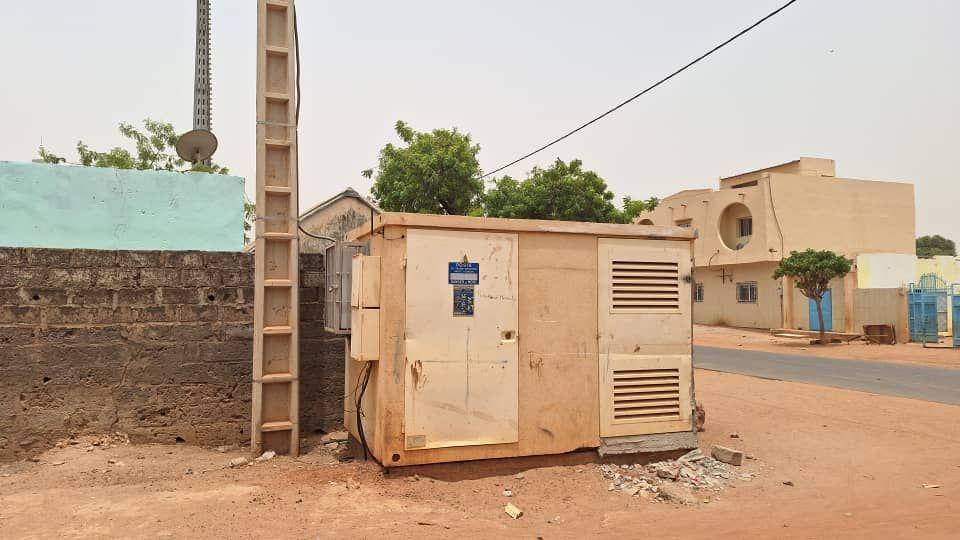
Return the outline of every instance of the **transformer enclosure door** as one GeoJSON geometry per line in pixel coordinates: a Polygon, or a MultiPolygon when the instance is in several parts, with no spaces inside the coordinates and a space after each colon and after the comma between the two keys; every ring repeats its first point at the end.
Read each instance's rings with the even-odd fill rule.
{"type": "Polygon", "coordinates": [[[518,442],[518,238],[516,234],[416,229],[407,229],[404,403],[405,448],[409,450],[518,442]]]}

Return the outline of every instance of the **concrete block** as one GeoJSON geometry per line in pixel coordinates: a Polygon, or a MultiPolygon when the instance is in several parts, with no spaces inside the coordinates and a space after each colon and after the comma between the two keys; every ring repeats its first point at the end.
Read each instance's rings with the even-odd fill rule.
{"type": "Polygon", "coordinates": [[[79,289],[90,287],[94,285],[97,276],[94,270],[90,268],[49,268],[45,276],[44,285],[48,287],[53,287],[79,289]]]}
{"type": "Polygon", "coordinates": [[[248,305],[239,305],[235,306],[219,306],[219,320],[226,322],[243,322],[252,323],[253,319],[253,307],[248,305]]]}
{"type": "Polygon", "coordinates": [[[21,266],[23,258],[22,249],[23,248],[0,247],[0,267],[5,266],[21,266]]]}
{"type": "Polygon", "coordinates": [[[715,459],[724,463],[738,466],[742,465],[743,455],[741,451],[718,445],[712,446],[711,456],[715,459]]]}
{"type": "Polygon", "coordinates": [[[151,322],[177,322],[180,318],[180,312],[181,306],[173,305],[166,305],[162,306],[134,307],[129,308],[131,316],[130,322],[144,323],[151,322]]]}
{"type": "Polygon", "coordinates": [[[72,303],[84,306],[114,306],[116,291],[111,289],[91,288],[77,290],[71,293],[71,299],[72,303]]]}
{"type": "Polygon", "coordinates": [[[153,267],[151,268],[164,267],[164,254],[160,251],[135,251],[121,250],[117,252],[117,266],[121,267],[142,268],[153,267]]]}
{"type": "Polygon", "coordinates": [[[146,306],[157,305],[158,289],[152,288],[129,288],[117,290],[117,301],[118,305],[127,306],[146,306]]]}
{"type": "Polygon", "coordinates": [[[167,251],[163,253],[163,266],[170,268],[203,268],[205,264],[202,252],[196,251],[167,251]]]}
{"type": "Polygon", "coordinates": [[[181,285],[191,287],[218,286],[221,284],[220,271],[216,269],[201,269],[189,268],[181,271],[181,285]]]}
{"type": "Polygon", "coordinates": [[[252,287],[254,283],[254,276],[253,271],[249,269],[231,270],[223,269],[225,270],[221,270],[221,282],[223,286],[240,287],[252,287]]]}
{"type": "Polygon", "coordinates": [[[71,250],[40,248],[25,248],[23,252],[24,256],[24,264],[31,266],[45,267],[47,268],[56,267],[65,268],[71,266],[71,250]]]}
{"type": "Polygon", "coordinates": [[[200,303],[200,291],[196,288],[172,287],[162,287],[160,290],[160,304],[196,304],[200,303]]]}
{"type": "Polygon", "coordinates": [[[109,267],[105,268],[98,268],[94,270],[93,285],[99,287],[115,289],[132,287],[136,287],[138,283],[139,270],[131,268],[122,268],[109,267]]]}
{"type": "Polygon", "coordinates": [[[166,268],[142,268],[139,272],[139,284],[143,287],[176,287],[180,285],[180,272],[178,269],[166,268]]]}
{"type": "Polygon", "coordinates": [[[69,251],[71,256],[70,261],[70,266],[75,268],[82,267],[104,268],[117,266],[117,252],[113,250],[74,249],[69,251]]]}
{"type": "Polygon", "coordinates": [[[181,305],[179,320],[182,322],[193,322],[202,321],[211,322],[218,321],[220,318],[218,307],[214,305],[181,305]]]}
{"type": "Polygon", "coordinates": [[[28,306],[64,305],[68,303],[69,295],[62,289],[35,287],[27,287],[16,289],[0,289],[0,304],[11,304],[28,306]],[[15,298],[11,296],[9,290],[16,293],[15,298]]]}
{"type": "Polygon", "coordinates": [[[41,308],[37,307],[13,306],[0,306],[0,324],[37,324],[40,320],[41,308]]]}

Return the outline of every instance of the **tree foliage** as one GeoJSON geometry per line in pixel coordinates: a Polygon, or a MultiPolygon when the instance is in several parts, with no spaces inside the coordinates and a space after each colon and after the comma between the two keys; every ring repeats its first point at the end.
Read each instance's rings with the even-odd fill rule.
{"type": "Polygon", "coordinates": [[[832,251],[808,249],[802,252],[792,251],[789,256],[781,260],[773,275],[774,280],[787,276],[793,278],[797,287],[803,295],[815,301],[819,321],[820,335],[820,343],[825,344],[825,337],[824,322],[821,303],[824,294],[829,288],[829,284],[832,279],[842,277],[849,273],[852,267],[852,261],[832,251]]]}
{"type": "Polygon", "coordinates": [[[657,197],[651,197],[645,200],[639,199],[635,200],[628,196],[623,197],[623,209],[622,211],[624,223],[630,223],[641,213],[654,210],[658,205],[660,201],[657,197]]]}
{"type": "Polygon", "coordinates": [[[956,246],[954,241],[939,235],[929,235],[920,237],[916,239],[916,253],[918,257],[928,258],[940,255],[953,256],[957,256],[956,246]]]}
{"type": "Polygon", "coordinates": [[[601,222],[621,222],[625,219],[613,202],[615,194],[607,188],[607,184],[597,173],[583,169],[582,161],[575,159],[567,163],[558,158],[549,168],[535,167],[526,178],[520,182],[509,176],[495,180],[495,186],[487,192],[484,198],[486,215],[493,217],[601,222]]]}
{"type": "Polygon", "coordinates": [[[380,150],[377,170],[369,169],[361,172],[366,178],[375,178],[371,191],[378,204],[385,210],[437,214],[486,215],[492,217],[627,223],[640,213],[655,208],[659,201],[655,197],[644,200],[624,196],[622,212],[614,205],[614,196],[598,173],[584,169],[581,160],[575,159],[568,163],[558,159],[548,168],[535,167],[522,181],[509,176],[495,179],[493,187],[485,192],[477,156],[481,147],[472,143],[470,135],[461,133],[457,129],[417,132],[402,121],[396,121],[395,130],[404,145],[387,144],[380,150]]]}
{"type": "MultiPolygon", "coordinates": [[[[141,130],[128,123],[120,123],[118,127],[121,134],[134,143],[133,151],[118,146],[106,151],[99,151],[92,149],[81,140],[77,144],[78,163],[83,166],[104,167],[123,169],[179,171],[187,165],[176,153],[175,147],[179,137],[172,124],[147,118],[143,121],[145,129],[141,130]]],[[[190,170],[219,174],[230,174],[228,169],[214,163],[207,165],[199,163],[191,166],[190,170]]],[[[37,153],[43,162],[52,164],[65,163],[66,159],[50,152],[41,146],[37,153]]]]}
{"type": "Polygon", "coordinates": [[[371,168],[361,173],[368,178],[375,178],[371,191],[377,202],[384,210],[423,213],[464,215],[479,212],[483,187],[477,155],[480,149],[478,145],[472,144],[470,135],[461,133],[455,128],[451,130],[437,129],[429,133],[415,131],[402,121],[396,121],[395,130],[404,145],[399,147],[389,143],[381,149],[376,173],[371,168]]]}

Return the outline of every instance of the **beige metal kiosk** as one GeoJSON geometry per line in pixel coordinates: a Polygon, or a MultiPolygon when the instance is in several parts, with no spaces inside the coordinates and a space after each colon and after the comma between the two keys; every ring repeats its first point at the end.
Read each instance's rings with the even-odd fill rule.
{"type": "Polygon", "coordinates": [[[350,434],[386,467],[465,460],[563,453],[584,448],[599,448],[608,452],[680,449],[697,445],[692,422],[693,396],[691,333],[692,231],[686,228],[388,213],[378,216],[369,227],[354,230],[350,239],[367,245],[352,261],[351,336],[346,362],[345,420],[350,434]]]}

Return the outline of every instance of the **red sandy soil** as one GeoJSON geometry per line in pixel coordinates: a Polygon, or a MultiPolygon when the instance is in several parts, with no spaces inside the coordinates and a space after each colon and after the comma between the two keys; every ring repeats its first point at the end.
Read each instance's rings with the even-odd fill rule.
{"type": "Polygon", "coordinates": [[[809,339],[778,338],[771,335],[769,331],[764,330],[698,325],[694,325],[694,343],[698,345],[800,355],[927,365],[942,367],[960,367],[960,349],[938,348],[924,348],[920,343],[899,343],[895,345],[883,345],[873,344],[858,340],[850,343],[830,344],[825,346],[811,345],[809,339]]]}
{"type": "Polygon", "coordinates": [[[375,463],[339,463],[319,449],[297,459],[282,457],[236,470],[225,467],[230,459],[245,454],[241,449],[225,452],[182,445],[123,445],[86,451],[84,444],[54,449],[40,456],[39,461],[0,465],[0,536],[7,538],[131,538],[470,537],[582,538],[587,536],[671,538],[957,538],[960,533],[960,407],[714,372],[697,371],[697,392],[707,411],[706,431],[700,435],[703,450],[716,442],[744,450],[757,459],[746,460],[741,470],[758,474],[752,481],[737,481],[720,493],[700,492],[694,505],[679,506],[608,491],[592,451],[557,457],[453,464],[383,472],[375,463]],[[518,520],[510,519],[502,509],[510,501],[526,512],[518,520]],[[516,494],[508,499],[501,494],[508,487],[516,494]]]}

